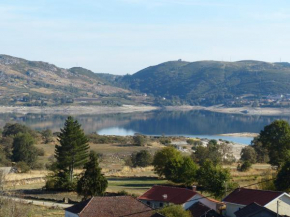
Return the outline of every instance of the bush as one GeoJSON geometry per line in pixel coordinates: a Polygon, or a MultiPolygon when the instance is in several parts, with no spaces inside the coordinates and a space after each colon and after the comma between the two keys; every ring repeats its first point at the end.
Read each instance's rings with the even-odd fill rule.
{"type": "Polygon", "coordinates": [[[159,139],[159,142],[164,145],[168,145],[171,144],[171,140],[169,138],[163,137],[159,139]]]}
{"type": "Polygon", "coordinates": [[[37,148],[36,151],[38,156],[44,156],[45,154],[45,152],[43,148],[37,148]]]}
{"type": "Polygon", "coordinates": [[[47,190],[54,190],[56,187],[56,180],[53,178],[49,177],[46,181],[45,188],[47,190]]]}
{"type": "Polygon", "coordinates": [[[248,171],[251,167],[252,166],[251,162],[247,161],[246,161],[241,165],[240,170],[242,172],[248,171]]]}
{"type": "Polygon", "coordinates": [[[194,145],[195,142],[196,141],[192,139],[188,139],[186,140],[187,144],[192,145],[194,145]]]}
{"type": "Polygon", "coordinates": [[[191,211],[188,211],[184,210],[182,206],[178,205],[173,205],[165,207],[158,212],[164,215],[164,216],[171,217],[190,217],[192,216],[190,212],[191,211]]]}
{"type": "Polygon", "coordinates": [[[21,173],[25,173],[29,171],[30,169],[30,168],[25,162],[21,161],[16,164],[17,170],[21,173]]]}
{"type": "Polygon", "coordinates": [[[241,160],[243,161],[247,161],[251,163],[251,164],[256,163],[257,156],[256,152],[254,148],[250,146],[246,146],[246,147],[242,149],[241,154],[241,160]]]}
{"type": "Polygon", "coordinates": [[[34,164],[32,168],[33,169],[37,170],[41,170],[44,169],[45,165],[42,163],[38,162],[34,164]]]}
{"type": "Polygon", "coordinates": [[[142,146],[144,146],[146,143],[146,137],[141,135],[137,135],[133,137],[133,141],[135,145],[142,146]]]}

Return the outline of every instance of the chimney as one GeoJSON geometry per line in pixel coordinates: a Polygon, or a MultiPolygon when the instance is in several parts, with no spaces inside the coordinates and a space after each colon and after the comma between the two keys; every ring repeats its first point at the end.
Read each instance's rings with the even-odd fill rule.
{"type": "Polygon", "coordinates": [[[196,186],[194,184],[192,187],[192,191],[196,192],[194,191],[196,191],[196,186]]]}

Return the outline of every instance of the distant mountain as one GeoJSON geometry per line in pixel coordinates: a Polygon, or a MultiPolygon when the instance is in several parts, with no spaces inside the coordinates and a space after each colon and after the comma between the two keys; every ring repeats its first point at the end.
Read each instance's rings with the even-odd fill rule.
{"type": "Polygon", "coordinates": [[[149,67],[142,70],[132,75],[124,76],[121,80],[124,86],[159,98],[159,102],[163,100],[173,104],[178,104],[183,103],[208,105],[231,102],[238,97],[250,95],[258,99],[271,94],[290,94],[290,63],[269,63],[265,62],[248,60],[248,61],[229,62],[209,61],[188,62],[180,61],[172,61],[149,67]]]}
{"type": "Polygon", "coordinates": [[[130,91],[111,85],[101,74],[96,74],[89,70],[80,67],[76,67],[69,69],[64,69],[48,63],[35,61],[30,61],[23,59],[5,55],[0,55],[0,104],[3,105],[7,104],[24,105],[50,105],[81,102],[98,103],[114,104],[120,102],[122,98],[127,97],[130,91]]]}
{"type": "Polygon", "coordinates": [[[245,105],[260,106],[290,106],[290,63],[270,63],[250,60],[234,62],[204,61],[193,62],[175,61],[166,62],[155,66],[151,66],[131,75],[120,76],[93,72],[87,69],[79,67],[64,69],[48,63],[36,61],[32,61],[5,55],[0,55],[0,105],[24,105],[28,106],[37,105],[54,105],[65,104],[98,105],[142,104],[167,105],[180,105],[184,104],[197,105],[208,105],[223,104],[229,106],[241,106],[245,105]],[[274,100],[269,100],[269,94],[274,100]],[[281,95],[287,96],[282,99],[281,95]]]}

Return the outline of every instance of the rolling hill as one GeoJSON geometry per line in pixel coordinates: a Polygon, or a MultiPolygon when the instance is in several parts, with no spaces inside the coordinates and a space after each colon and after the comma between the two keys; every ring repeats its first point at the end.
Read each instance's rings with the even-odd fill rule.
{"type": "Polygon", "coordinates": [[[180,61],[172,61],[149,67],[142,70],[132,75],[124,76],[121,81],[130,88],[149,95],[153,95],[160,100],[163,100],[170,104],[178,104],[182,103],[208,105],[223,103],[224,104],[238,97],[250,95],[254,98],[261,98],[271,94],[286,94],[290,93],[290,63],[270,63],[250,60],[248,61],[229,62],[209,61],[188,62],[180,61]]]}
{"type": "MultiPolygon", "coordinates": [[[[67,104],[92,105],[111,105],[134,104],[179,105],[187,104],[194,105],[211,105],[222,104],[230,106],[252,105],[255,100],[261,105],[261,99],[267,99],[268,95],[277,96],[283,95],[287,97],[287,105],[290,106],[290,86],[290,63],[270,63],[250,60],[234,62],[204,61],[193,62],[177,61],[171,61],[146,68],[132,75],[121,76],[117,75],[98,73],[79,67],[64,69],[48,63],[36,61],[32,61],[5,55],[0,55],[0,105],[22,105],[29,106],[34,105],[39,106],[67,104]],[[246,99],[251,98],[250,103],[246,99]]],[[[278,106],[272,102],[271,106],[278,106]]]]}
{"type": "Polygon", "coordinates": [[[0,55],[0,104],[3,105],[11,104],[20,105],[51,105],[71,103],[80,101],[81,102],[92,102],[102,104],[102,102],[115,104],[121,101],[121,99],[130,94],[130,91],[113,86],[107,80],[103,79],[100,75],[96,74],[89,70],[80,67],[76,67],[69,69],[64,69],[48,63],[42,62],[32,61],[5,55],[0,55]],[[118,98],[118,100],[114,100],[114,98],[118,98]]]}

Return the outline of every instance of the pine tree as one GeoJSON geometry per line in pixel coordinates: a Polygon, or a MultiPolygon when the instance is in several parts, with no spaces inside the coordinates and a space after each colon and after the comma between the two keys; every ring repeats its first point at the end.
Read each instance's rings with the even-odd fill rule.
{"type": "Polygon", "coordinates": [[[83,195],[84,196],[84,200],[90,197],[99,195],[103,195],[108,185],[107,179],[105,177],[101,172],[102,169],[99,167],[98,158],[97,154],[92,151],[91,152],[89,157],[90,159],[84,166],[84,172],[79,180],[77,184],[77,191],[79,195],[83,195]]]}
{"type": "Polygon", "coordinates": [[[70,182],[73,182],[73,174],[74,168],[82,165],[87,162],[88,154],[88,148],[89,150],[88,140],[83,131],[78,121],[73,119],[70,115],[66,120],[64,127],[61,131],[60,135],[58,136],[58,140],[60,143],[60,145],[56,145],[55,150],[55,157],[57,161],[57,169],[60,171],[68,171],[68,178],[70,182]]]}

